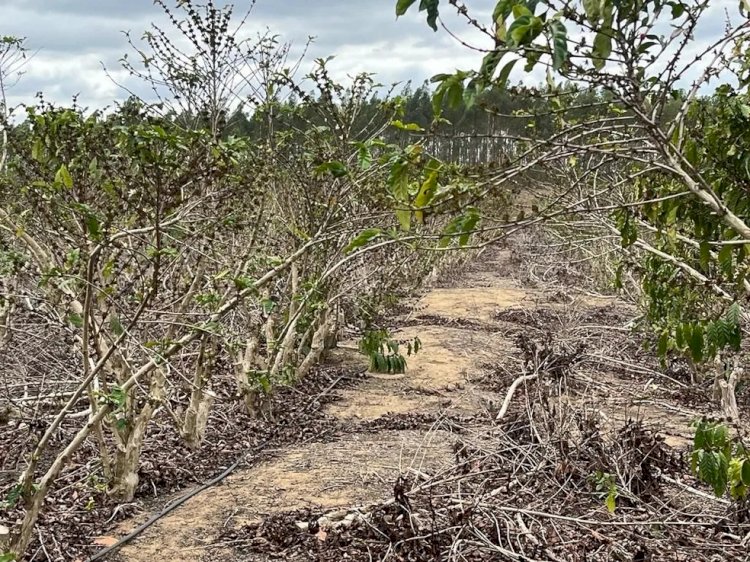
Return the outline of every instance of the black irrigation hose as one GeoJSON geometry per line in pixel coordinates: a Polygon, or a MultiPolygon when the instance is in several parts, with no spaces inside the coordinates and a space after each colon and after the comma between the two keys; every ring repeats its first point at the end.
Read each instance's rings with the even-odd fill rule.
{"type": "MultiPolygon", "coordinates": [[[[278,434],[280,427],[277,426],[262,442],[251,450],[243,454],[221,473],[210,480],[188,492],[168,505],[161,511],[154,515],[127,535],[119,539],[116,543],[101,550],[86,561],[93,562],[103,559],[133,540],[158,521],[192,498],[224,480],[230,475],[250,456],[256,454],[269,444],[278,434]]],[[[312,397],[302,412],[307,412],[310,406],[333,389],[341,380],[351,378],[351,375],[341,375],[322,392],[312,397]]]]}

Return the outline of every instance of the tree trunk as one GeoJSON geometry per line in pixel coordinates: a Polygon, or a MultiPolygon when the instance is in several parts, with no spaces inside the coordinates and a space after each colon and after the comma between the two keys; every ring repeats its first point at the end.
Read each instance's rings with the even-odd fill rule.
{"type": "Polygon", "coordinates": [[[206,389],[199,392],[195,392],[191,398],[191,403],[186,413],[181,435],[189,447],[193,450],[198,450],[204,442],[208,419],[212,408],[216,398],[216,394],[210,390],[206,389]]]}
{"type": "Polygon", "coordinates": [[[714,398],[718,400],[725,417],[729,418],[734,422],[739,422],[739,411],[735,394],[736,387],[742,376],[742,369],[737,358],[735,358],[733,367],[727,377],[724,372],[717,373],[714,382],[714,398]]]}
{"type": "Polygon", "coordinates": [[[271,380],[275,380],[281,371],[292,362],[292,358],[294,354],[297,337],[297,322],[299,317],[295,316],[288,327],[285,335],[274,359],[273,366],[270,371],[271,380]]]}
{"type": "Polygon", "coordinates": [[[297,371],[298,380],[304,378],[309,372],[312,367],[319,362],[325,349],[325,342],[331,328],[329,319],[330,317],[328,310],[322,313],[319,326],[313,336],[310,351],[302,362],[297,371]]]}
{"type": "MultiPolygon", "coordinates": [[[[271,310],[269,313],[264,326],[264,330],[266,342],[266,347],[267,357],[270,362],[272,357],[273,357],[276,346],[275,335],[275,311],[271,310]]],[[[266,290],[264,294],[264,300],[270,300],[271,292],[266,290]]],[[[272,365],[268,365],[269,369],[272,365]]]]}
{"type": "Polygon", "coordinates": [[[217,349],[216,338],[212,336],[206,336],[202,340],[193,382],[190,402],[181,429],[181,436],[192,450],[197,450],[203,444],[208,418],[216,396],[207,386],[210,381],[215,363],[217,349]]]}
{"type": "Polygon", "coordinates": [[[5,279],[0,279],[0,285],[5,296],[0,296],[0,349],[4,346],[10,338],[11,332],[10,328],[12,311],[13,311],[13,296],[16,292],[14,287],[10,286],[9,280],[5,279]]]}
{"type": "Polygon", "coordinates": [[[247,413],[254,418],[262,418],[271,419],[270,403],[264,393],[254,385],[250,379],[251,374],[260,370],[258,365],[259,361],[257,354],[259,346],[259,342],[257,337],[251,336],[247,341],[244,352],[235,362],[235,377],[237,384],[238,393],[244,404],[247,413]]]}
{"type": "Polygon", "coordinates": [[[113,477],[109,493],[123,502],[133,501],[139,480],[138,471],[141,452],[147,429],[155,411],[164,398],[165,378],[163,372],[157,370],[152,377],[148,399],[139,413],[131,419],[125,418],[126,424],[122,430],[118,426],[119,420],[112,420],[113,429],[117,442],[117,447],[113,469],[113,477]]]}
{"type": "Polygon", "coordinates": [[[287,317],[288,321],[285,334],[280,346],[276,351],[276,355],[271,367],[269,376],[272,381],[276,380],[280,372],[286,367],[292,363],[292,357],[294,353],[297,339],[297,324],[300,317],[299,313],[300,305],[297,299],[299,287],[299,271],[296,263],[291,266],[290,278],[291,294],[287,317]]]}
{"type": "Polygon", "coordinates": [[[334,349],[338,346],[340,325],[341,327],[344,323],[344,319],[343,312],[337,304],[333,313],[329,313],[329,325],[324,340],[324,350],[330,350],[334,349]]]}
{"type": "Polygon", "coordinates": [[[118,447],[115,457],[110,494],[114,497],[123,502],[129,502],[133,500],[139,481],[138,471],[140,456],[142,449],[143,439],[145,435],[145,426],[132,428],[128,440],[122,447],[118,447]]]}
{"type": "Polygon", "coordinates": [[[0,524],[0,553],[4,553],[9,548],[10,544],[10,529],[0,524]]]}

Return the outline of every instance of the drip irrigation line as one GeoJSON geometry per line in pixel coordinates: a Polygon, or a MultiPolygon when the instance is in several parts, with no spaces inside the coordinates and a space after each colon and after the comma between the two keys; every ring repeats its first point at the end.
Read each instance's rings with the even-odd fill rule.
{"type": "MultiPolygon", "coordinates": [[[[222,472],[203,484],[191,490],[168,505],[161,511],[155,514],[128,534],[121,538],[115,543],[101,550],[88,559],[87,562],[96,562],[104,559],[118,550],[137,537],[154,524],[194,497],[221,482],[229,476],[248,458],[257,454],[271,442],[279,433],[281,426],[277,426],[262,442],[249,451],[243,454],[222,472]]],[[[339,384],[342,380],[353,378],[353,375],[342,375],[337,378],[322,392],[311,398],[303,410],[303,413],[339,384]]],[[[363,374],[364,370],[357,374],[363,374]]]]}

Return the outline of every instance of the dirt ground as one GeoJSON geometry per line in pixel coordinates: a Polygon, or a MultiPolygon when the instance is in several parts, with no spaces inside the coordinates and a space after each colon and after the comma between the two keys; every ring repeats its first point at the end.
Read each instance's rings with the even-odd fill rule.
{"type": "MultiPolygon", "coordinates": [[[[657,472],[679,466],[690,444],[690,420],[707,413],[704,401],[690,400],[686,383],[666,373],[626,329],[635,311],[613,297],[592,294],[570,284],[551,282],[527,286],[516,272],[517,263],[510,251],[488,250],[454,282],[427,292],[401,320],[400,338],[420,337],[425,348],[409,360],[405,376],[370,375],[335,391],[322,409],[326,437],[317,436],[314,426],[308,440],[266,451],[265,460],[234,473],[221,484],[209,488],[158,521],[120,551],[116,559],[129,562],[220,560],[506,560],[709,560],[714,558],[722,539],[712,538],[713,550],[690,558],[689,529],[677,538],[687,544],[660,551],[658,534],[643,536],[630,529],[627,519],[641,518],[651,510],[629,499],[628,510],[616,525],[585,477],[575,482],[581,498],[566,499],[573,472],[560,484],[561,465],[547,467],[538,432],[552,430],[511,421],[534,416],[540,401],[561,420],[570,411],[596,429],[598,451],[608,451],[626,442],[623,431],[651,441],[660,452],[657,472]],[[507,512],[508,547],[488,538],[484,547],[480,523],[470,524],[475,537],[445,542],[434,527],[452,511],[444,498],[462,497],[451,484],[461,480],[455,474],[491,474],[478,485],[476,479],[466,481],[466,490],[483,489],[498,473],[497,461],[505,452],[492,449],[512,438],[508,451],[527,451],[517,467],[504,467],[503,485],[473,500],[475,514],[504,487],[508,495],[525,471],[542,473],[559,488],[547,501],[521,495],[494,507],[493,518],[507,512]],[[524,369],[518,342],[553,337],[564,349],[576,349],[576,367],[563,379],[546,384],[560,388],[552,394],[542,384],[525,386],[514,398],[507,420],[498,426],[493,421],[510,385],[524,369]],[[398,512],[411,502],[415,505],[408,533],[398,512]],[[417,503],[423,507],[434,528],[419,523],[417,503]],[[423,498],[425,489],[441,489],[440,500],[423,498]],[[542,461],[523,469],[537,453],[542,461]],[[472,554],[457,554],[469,544],[472,554]],[[576,516],[566,514],[575,503],[576,516]]],[[[703,496],[683,466],[678,490],[661,490],[659,503],[679,506],[681,512],[707,513],[705,521],[690,519],[703,531],[722,518],[723,505],[703,496]]],[[[131,530],[148,515],[145,511],[92,541],[105,546],[131,530]]],[[[365,362],[348,348],[336,351],[336,362],[363,368],[365,362]]],[[[596,466],[598,454],[579,453],[575,462],[596,466]]],[[[726,534],[741,539],[736,530],[726,534]]],[[[652,471],[644,481],[656,478],[652,471]]]]}
{"type": "MultiPolygon", "coordinates": [[[[230,477],[224,485],[204,492],[163,519],[120,552],[121,559],[136,562],[150,562],[156,559],[172,562],[214,559],[217,548],[216,539],[228,525],[241,526],[272,514],[301,509],[325,510],[374,503],[388,495],[398,474],[412,472],[433,474],[453,462],[452,447],[455,438],[450,432],[427,427],[422,430],[350,432],[333,442],[311,444],[282,451],[272,460],[230,477]]],[[[472,384],[469,379],[490,362],[501,360],[511,347],[491,320],[497,312],[524,303],[528,295],[510,280],[498,278],[489,273],[473,277],[471,281],[485,286],[435,289],[426,294],[413,308],[407,319],[419,323],[395,333],[398,338],[408,339],[418,335],[424,346],[421,352],[409,359],[408,370],[405,376],[385,376],[373,375],[355,388],[339,391],[339,398],[326,411],[346,426],[359,421],[371,421],[396,414],[412,416],[431,414],[437,418],[448,415],[470,415],[498,397],[472,384]],[[465,320],[487,323],[487,330],[467,329],[459,325],[465,320]]],[[[129,532],[128,525],[123,525],[120,532],[129,532]]]]}

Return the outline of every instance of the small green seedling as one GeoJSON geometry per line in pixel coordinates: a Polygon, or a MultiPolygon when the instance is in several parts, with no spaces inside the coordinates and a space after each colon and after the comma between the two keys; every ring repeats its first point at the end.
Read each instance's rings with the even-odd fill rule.
{"type": "Polygon", "coordinates": [[[359,351],[370,358],[370,371],[378,373],[400,374],[405,372],[407,364],[406,359],[400,351],[405,347],[407,357],[417,353],[423,347],[419,337],[404,342],[400,342],[391,338],[387,330],[381,329],[366,332],[359,343],[359,351]]]}

